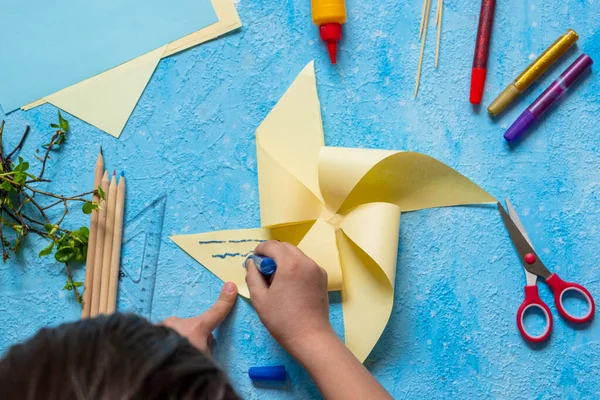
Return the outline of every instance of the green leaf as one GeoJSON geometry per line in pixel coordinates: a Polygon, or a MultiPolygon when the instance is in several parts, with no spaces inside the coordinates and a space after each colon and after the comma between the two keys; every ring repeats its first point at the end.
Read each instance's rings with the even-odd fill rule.
{"type": "Polygon", "coordinates": [[[25,171],[29,168],[29,163],[25,161],[24,160],[22,157],[19,157],[19,161],[18,165],[14,167],[14,171],[24,172],[25,171]]]}
{"type": "Polygon", "coordinates": [[[47,232],[52,235],[53,234],[55,233],[58,227],[56,227],[58,226],[53,224],[47,223],[45,225],[44,223],[44,228],[46,231],[47,232]]]}
{"type": "Polygon", "coordinates": [[[85,202],[82,207],[82,212],[87,215],[91,214],[93,210],[92,209],[92,203],[90,202],[85,202]]]}
{"type": "Polygon", "coordinates": [[[66,263],[66,262],[70,261],[74,254],[74,248],[65,246],[58,249],[55,254],[55,259],[60,262],[66,263]]]}
{"type": "Polygon", "coordinates": [[[82,287],[84,284],[84,282],[72,282],[73,284],[73,286],[78,287],[82,287]]]}
{"type": "MultiPolygon", "coordinates": [[[[86,259],[86,255],[83,250],[83,247],[75,247],[75,253],[74,260],[80,262],[78,261],[83,261],[86,259]]],[[[87,248],[86,249],[87,251],[87,248]]]]}
{"type": "Polygon", "coordinates": [[[1,189],[7,192],[17,192],[16,188],[10,183],[6,181],[5,181],[0,185],[0,189],[1,189]]]}
{"type": "Polygon", "coordinates": [[[105,193],[101,186],[98,186],[97,191],[98,189],[98,195],[102,200],[106,200],[105,193]]]}
{"type": "Polygon", "coordinates": [[[22,171],[15,171],[14,178],[13,176],[13,181],[18,185],[23,185],[27,178],[27,176],[26,174],[21,172],[22,171]]]}
{"type": "Polygon", "coordinates": [[[60,129],[60,126],[58,124],[52,123],[51,122],[50,127],[51,127],[55,129],[60,129]]]}
{"type": "Polygon", "coordinates": [[[69,129],[69,124],[67,120],[63,118],[59,109],[58,113],[59,123],[61,129],[65,132],[67,132],[69,129]]]}
{"type": "Polygon", "coordinates": [[[84,227],[80,227],[79,231],[80,235],[86,239],[85,242],[87,243],[89,239],[89,230],[87,227],[83,226],[84,227]]]}
{"type": "Polygon", "coordinates": [[[62,236],[60,236],[57,242],[58,246],[61,247],[67,246],[68,248],[68,244],[69,236],[66,234],[62,234],[62,236]]]}
{"type": "Polygon", "coordinates": [[[83,213],[87,215],[91,214],[93,211],[94,210],[98,208],[98,205],[94,203],[90,202],[85,202],[82,208],[83,213]]]}
{"type": "Polygon", "coordinates": [[[73,289],[73,285],[72,284],[68,279],[64,287],[63,286],[63,290],[69,290],[69,291],[73,289]]]}
{"type": "Polygon", "coordinates": [[[51,242],[48,246],[41,251],[39,252],[38,257],[42,257],[51,254],[52,251],[54,247],[54,242],[51,242]]]}
{"type": "Polygon", "coordinates": [[[76,243],[74,242],[77,242],[84,245],[88,243],[89,233],[90,232],[82,232],[78,230],[72,232],[73,243],[75,247],[76,243]]]}

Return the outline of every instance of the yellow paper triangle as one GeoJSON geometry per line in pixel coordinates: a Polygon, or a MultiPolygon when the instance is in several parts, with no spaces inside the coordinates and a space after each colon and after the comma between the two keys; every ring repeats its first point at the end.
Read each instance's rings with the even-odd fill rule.
{"type": "Polygon", "coordinates": [[[357,207],[345,216],[341,224],[342,233],[338,233],[338,244],[343,262],[342,306],[344,313],[344,323],[346,344],[359,360],[364,361],[375,345],[387,323],[391,314],[393,303],[401,211],[398,206],[388,203],[369,203],[357,207]]]}
{"type": "MultiPolygon", "coordinates": [[[[301,72],[280,100],[257,129],[257,147],[260,147],[291,174],[306,186],[318,200],[323,201],[319,187],[318,174],[318,163],[319,153],[324,144],[319,100],[316,89],[316,80],[314,70],[314,62],[310,62],[301,72]]],[[[259,164],[259,173],[263,170],[259,164]]]]}
{"type": "MultiPolygon", "coordinates": [[[[358,205],[373,202],[388,202],[398,205],[403,212],[419,210],[428,208],[475,204],[496,203],[495,198],[466,177],[440,161],[421,153],[400,151],[395,152],[379,161],[369,169],[352,190],[341,207],[340,212],[354,208],[358,205]]],[[[368,150],[364,149],[364,157],[372,160],[379,150],[368,150]]],[[[346,149],[338,149],[338,152],[346,152],[346,149]]]]}
{"type": "Polygon", "coordinates": [[[327,271],[328,275],[328,290],[340,290],[342,283],[342,272],[339,255],[336,244],[336,240],[335,227],[319,218],[304,237],[297,247],[303,251],[306,255],[327,271]]]}
{"type": "Polygon", "coordinates": [[[116,68],[112,69],[55,93],[45,98],[47,102],[106,132],[115,137],[119,137],[165,50],[166,45],[147,54],[130,61],[116,68]]]}
{"type": "Polygon", "coordinates": [[[179,235],[170,237],[177,245],[211,272],[224,282],[233,282],[237,285],[240,294],[248,299],[249,293],[245,281],[246,271],[243,264],[248,255],[252,253],[256,246],[260,243],[267,240],[278,240],[298,245],[313,223],[306,223],[271,229],[264,228],[231,230],[185,235],[179,235]]]}
{"type": "Polygon", "coordinates": [[[115,137],[119,136],[133,110],[151,77],[154,70],[160,59],[174,54],[216,38],[242,26],[241,21],[232,0],[211,0],[219,20],[214,24],[177,40],[163,47],[159,58],[150,60],[150,53],[135,59],[89,79],[78,83],[51,95],[22,107],[23,110],[28,110],[49,102],[80,119],[105,131],[115,137]],[[154,68],[149,72],[151,62],[154,62],[154,68]]]}
{"type": "Polygon", "coordinates": [[[344,233],[368,255],[381,269],[387,277],[392,287],[395,285],[395,281],[399,235],[401,210],[397,205],[389,203],[367,203],[353,209],[348,215],[344,216],[340,226],[344,233]],[[378,229],[371,229],[374,225],[378,229]]]}
{"type": "Polygon", "coordinates": [[[261,241],[272,239],[270,229],[249,229],[222,231],[199,234],[172,236],[171,239],[187,253],[209,270],[224,282],[233,282],[237,285],[240,295],[249,297],[248,289],[245,283],[246,272],[243,265],[245,259],[261,241]]]}
{"type": "Polygon", "coordinates": [[[259,166],[258,180],[259,186],[259,196],[261,205],[261,226],[266,227],[315,220],[320,216],[323,205],[308,188],[292,175],[259,146],[257,146],[257,162],[259,166]]]}
{"type": "Polygon", "coordinates": [[[362,363],[371,352],[386,326],[392,311],[394,299],[394,290],[387,277],[373,259],[358,245],[351,240],[343,231],[339,230],[337,234],[337,242],[341,260],[343,274],[342,295],[342,305],[344,320],[345,342],[347,346],[362,363]]]}

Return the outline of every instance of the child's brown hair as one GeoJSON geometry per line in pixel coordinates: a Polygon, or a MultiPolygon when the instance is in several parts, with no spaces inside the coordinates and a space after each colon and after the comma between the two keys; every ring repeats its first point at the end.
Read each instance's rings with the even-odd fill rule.
{"type": "Polygon", "coordinates": [[[46,328],[24,343],[13,346],[0,361],[0,398],[8,400],[25,400],[42,399],[46,400],[71,399],[83,400],[102,399],[114,400],[153,399],[193,399],[238,400],[236,395],[224,375],[211,360],[172,329],[162,326],[157,326],[140,317],[132,315],[115,314],[62,325],[56,328],[46,328]]]}

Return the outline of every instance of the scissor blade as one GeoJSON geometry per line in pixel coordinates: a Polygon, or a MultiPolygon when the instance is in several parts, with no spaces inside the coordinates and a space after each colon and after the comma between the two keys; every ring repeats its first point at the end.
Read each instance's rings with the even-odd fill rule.
{"type": "Polygon", "coordinates": [[[509,216],[522,235],[532,249],[534,248],[532,243],[519,217],[517,213],[512,204],[508,198],[505,199],[505,200],[509,216]]]}
{"type": "Polygon", "coordinates": [[[505,225],[513,242],[513,244],[518,254],[525,269],[531,273],[546,278],[550,276],[551,274],[539,259],[532,246],[530,245],[514,222],[500,203],[498,201],[497,205],[505,225]],[[525,255],[529,253],[535,254],[536,259],[533,264],[528,264],[525,260],[525,255]]]}
{"type": "MultiPolygon", "coordinates": [[[[531,248],[534,249],[533,245],[519,217],[510,200],[507,197],[505,200],[508,213],[511,219],[531,248]]],[[[530,272],[524,267],[524,270],[526,278],[527,286],[532,286],[536,285],[537,281],[537,275],[530,272]]]]}

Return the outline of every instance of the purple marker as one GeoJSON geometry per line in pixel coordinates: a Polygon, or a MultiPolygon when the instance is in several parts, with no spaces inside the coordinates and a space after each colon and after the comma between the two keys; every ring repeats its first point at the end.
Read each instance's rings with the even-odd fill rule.
{"type": "Polygon", "coordinates": [[[593,64],[593,60],[586,54],[582,54],[525,110],[509,128],[504,135],[505,141],[512,142],[519,138],[557,99],[561,97],[572,84],[593,64]]]}

